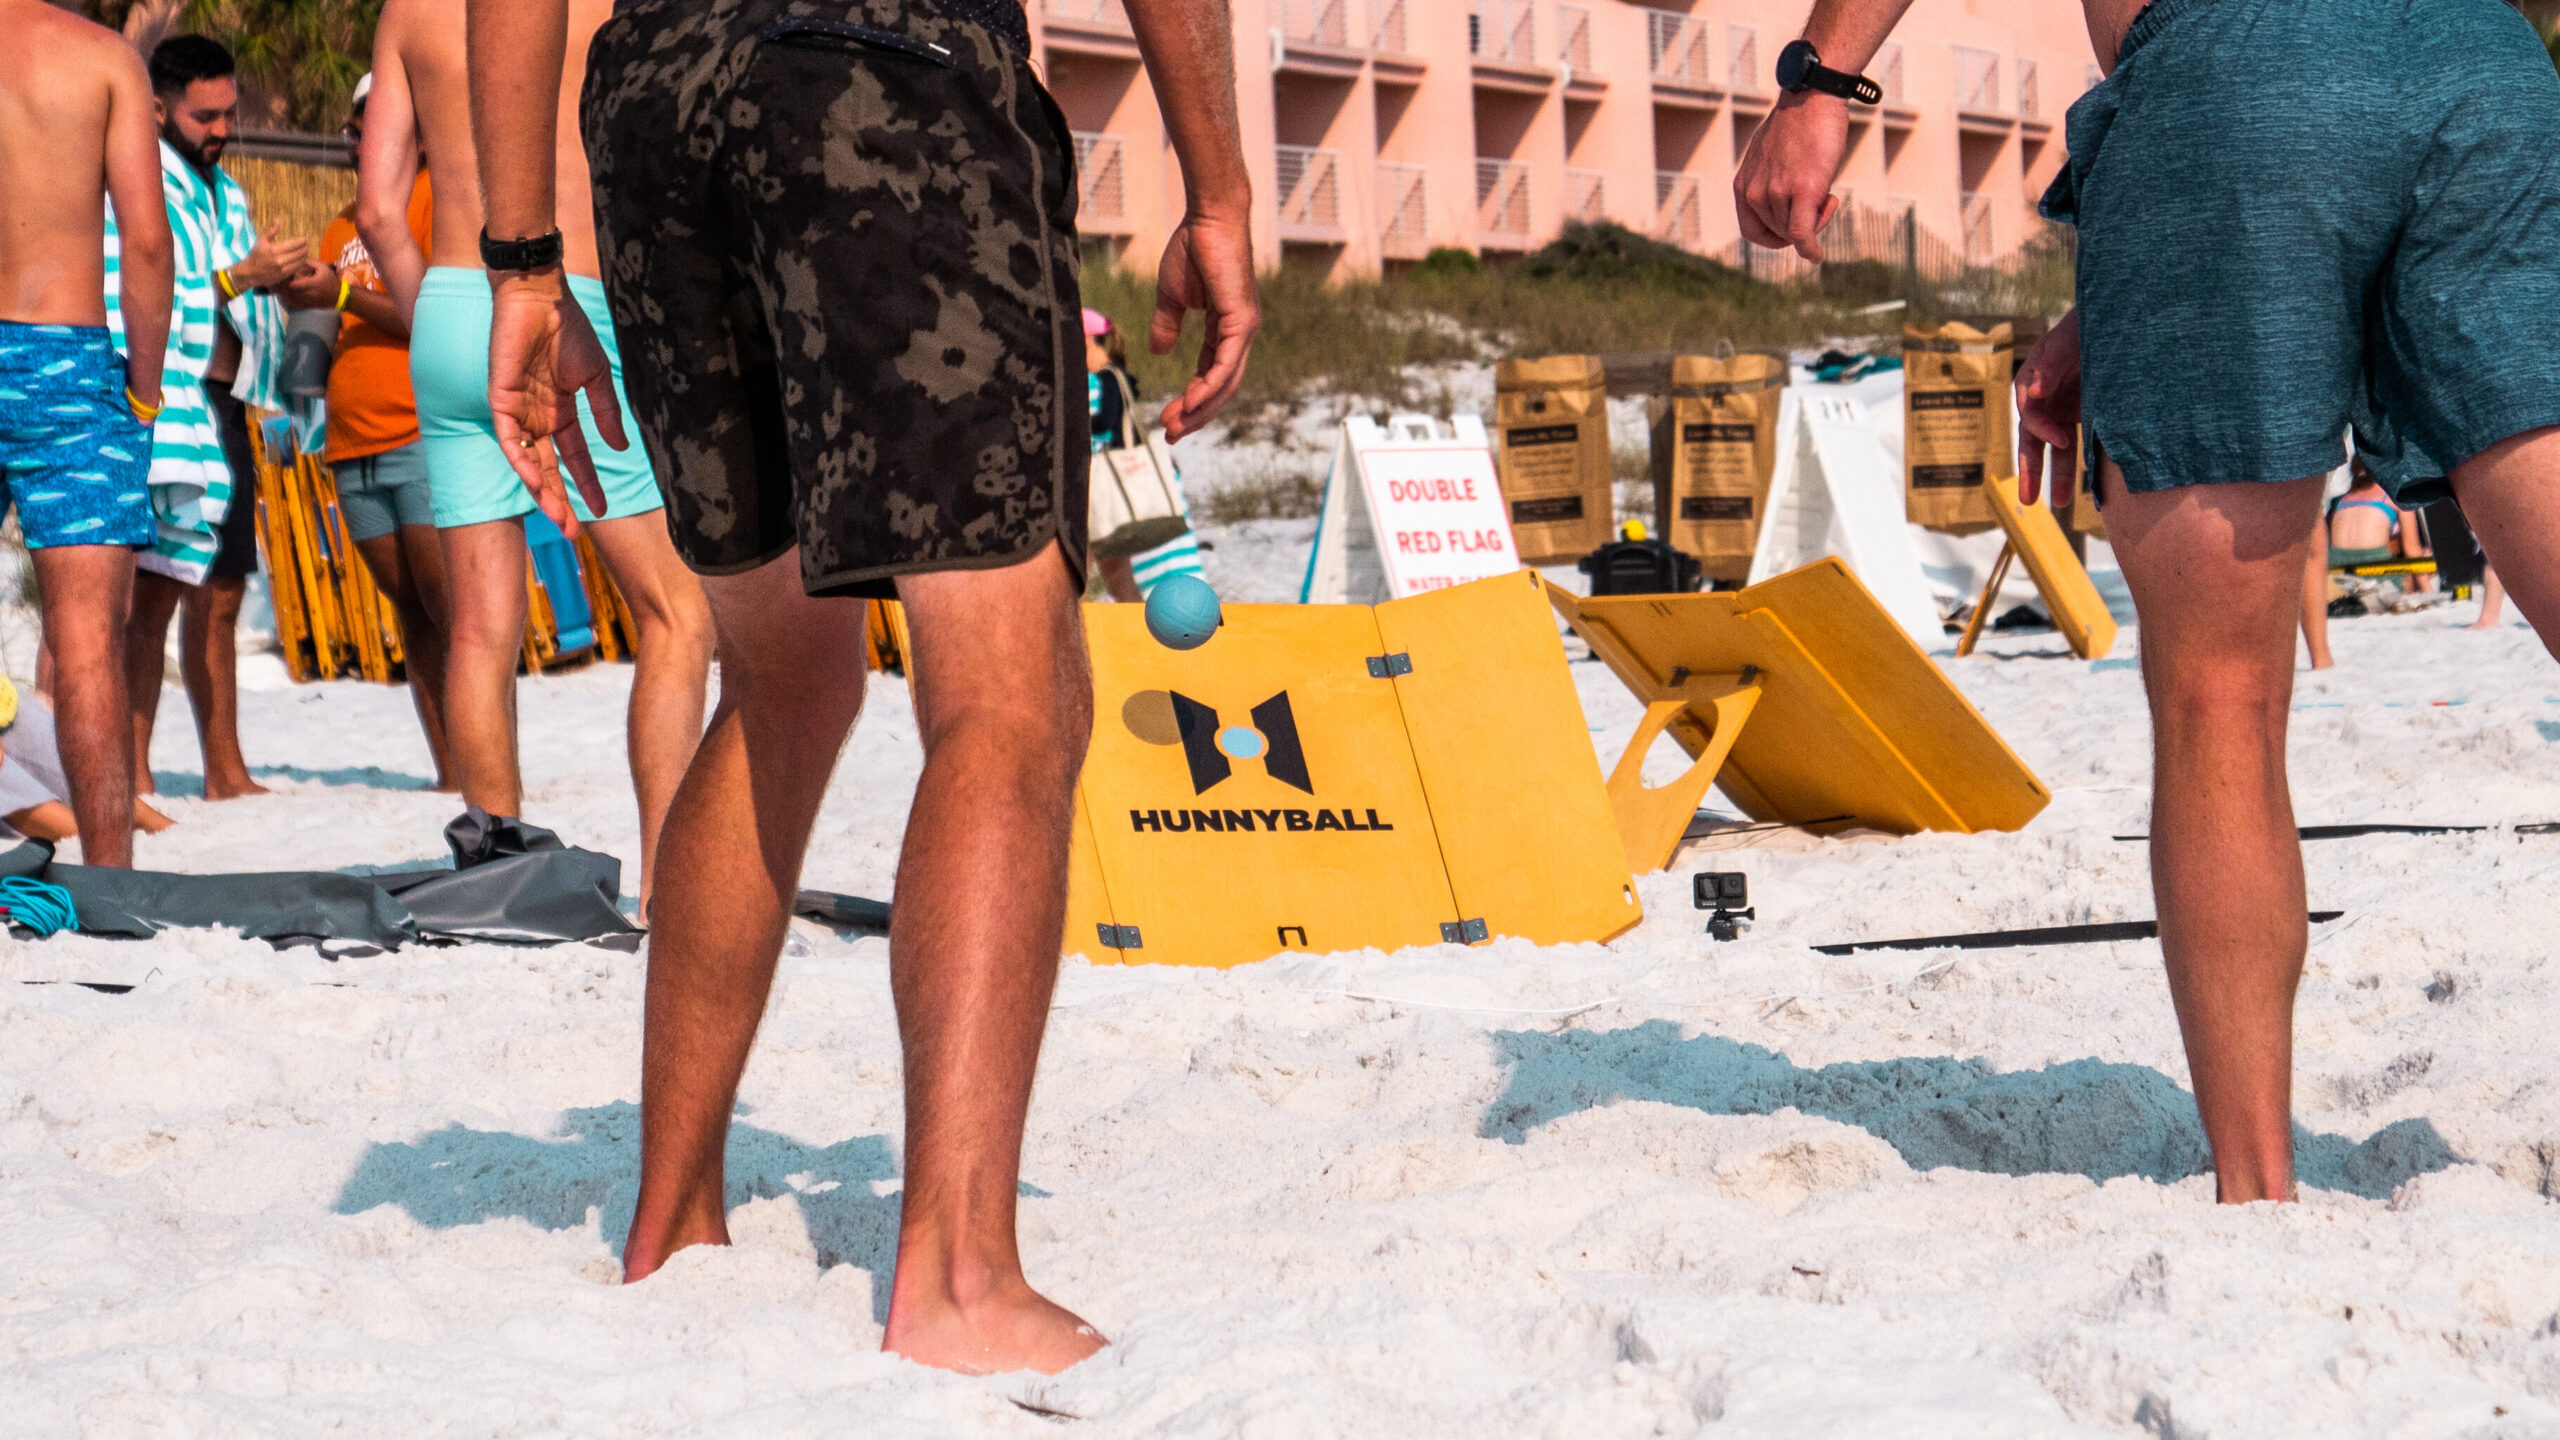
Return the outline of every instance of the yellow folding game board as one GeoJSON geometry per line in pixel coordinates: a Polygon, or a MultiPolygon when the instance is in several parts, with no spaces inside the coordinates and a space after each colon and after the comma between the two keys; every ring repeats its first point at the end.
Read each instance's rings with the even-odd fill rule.
{"type": "Polygon", "coordinates": [[[1321,952],[1522,936],[1540,943],[1607,940],[1642,918],[1576,692],[1535,574],[1527,571],[1381,604],[1227,606],[1224,626],[1200,649],[1178,653],[1155,642],[1137,605],[1085,606],[1097,696],[1094,735],[1078,793],[1065,951],[1100,961],[1232,966],[1291,951],[1321,952]]]}
{"type": "Polygon", "coordinates": [[[1862,826],[1890,832],[2016,830],[2049,804],[2049,792],[1836,556],[1732,592],[1585,598],[1548,586],[1554,607],[1649,710],[1607,784],[1632,870],[1649,871],[1669,863],[1707,788],[1715,783],[1752,818],[1830,830],[1862,826]],[[1695,762],[1679,781],[1650,789],[1641,782],[1644,754],[1666,728],[1695,762]]]}
{"type": "Polygon", "coordinates": [[[2042,504],[2028,505],[2018,500],[2016,478],[1992,476],[1983,482],[1983,490],[2007,539],[1957,649],[1958,656],[1971,654],[2012,560],[2023,560],[2057,628],[2079,658],[2094,659],[2107,655],[2117,634],[2117,624],[2050,508],[2042,504]]]}

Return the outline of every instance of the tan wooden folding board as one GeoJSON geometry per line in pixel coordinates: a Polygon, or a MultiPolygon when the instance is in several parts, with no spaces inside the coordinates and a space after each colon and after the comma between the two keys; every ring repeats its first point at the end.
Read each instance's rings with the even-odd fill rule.
{"type": "Polygon", "coordinates": [[[2041,504],[2027,504],[2018,500],[2016,478],[1995,476],[1983,481],[1984,494],[2007,540],[1978,600],[1956,652],[1960,657],[1971,654],[2013,558],[2024,562],[2060,633],[2078,657],[2096,660],[2110,652],[2118,626],[2051,509],[2041,504]]]}
{"type": "Polygon", "coordinates": [[[1608,783],[1632,870],[1649,871],[1669,863],[1708,786],[1717,785],[1752,818],[1829,830],[1859,826],[1898,833],[2018,829],[2050,802],[2047,789],[1836,556],[1735,591],[1588,599],[1548,586],[1553,606],[1649,710],[1608,783]],[[1666,728],[1694,760],[1688,772],[1670,785],[1646,788],[1641,775],[1646,750],[1666,728]]]}
{"type": "Polygon", "coordinates": [[[1154,642],[1135,604],[1084,607],[1096,685],[1096,725],[1078,793],[1065,951],[1103,961],[1229,966],[1292,951],[1324,952],[1521,936],[1540,943],[1607,940],[1641,919],[1615,822],[1560,640],[1532,571],[1374,605],[1233,605],[1208,643],[1183,653],[1154,642]]]}

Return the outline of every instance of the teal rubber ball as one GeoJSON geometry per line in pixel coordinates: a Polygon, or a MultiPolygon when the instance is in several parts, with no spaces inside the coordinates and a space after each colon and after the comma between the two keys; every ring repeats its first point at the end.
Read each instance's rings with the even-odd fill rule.
{"type": "Polygon", "coordinates": [[[1211,586],[1196,576],[1181,573],[1155,585],[1145,599],[1145,619],[1151,635],[1161,644],[1176,650],[1193,650],[1208,641],[1223,621],[1219,598],[1211,586]]]}

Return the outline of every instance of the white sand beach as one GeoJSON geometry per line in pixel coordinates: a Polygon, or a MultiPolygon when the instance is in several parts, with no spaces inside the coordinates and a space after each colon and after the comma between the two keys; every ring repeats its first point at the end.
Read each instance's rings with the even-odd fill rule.
{"type": "MultiPolygon", "coordinates": [[[[1813,943],[2150,916],[2144,831],[2148,742],[2131,629],[2105,662],[2075,661],[2051,633],[2004,633],[1947,670],[2055,794],[2023,833],[1777,843],[1717,857],[1749,875],[1759,924],[1734,944],[1707,939],[1683,869],[1640,878],[1645,923],[1610,945],[1443,947],[1278,960],[1228,971],[1067,965],[1032,1109],[1022,1220],[1030,1276],[1115,1342],[1063,1377],[955,1378],[878,1354],[900,1174],[900,1075],[883,942],[797,921],[743,1093],[730,1167],[734,1248],[688,1251],[642,1286],[614,1283],[633,1190],[643,957],[583,946],[423,948],[335,961],[212,932],[0,945],[0,1436],[1058,1436],[1212,1437],[2464,1437],[2560,1435],[2560,968],[2552,958],[2560,835],[2383,836],[2309,845],[2310,901],[2345,918],[2315,928],[2299,1021],[2301,1205],[2216,1208],[2155,944],[1818,956],[1813,943]]],[[[2466,605],[2335,623],[2336,671],[2300,677],[2291,752],[2302,821],[2560,821],[2560,674],[2526,628],[2467,634],[2466,605]]],[[[241,731],[272,797],[212,806],[177,794],[199,769],[183,696],[166,699],[154,759],[178,827],[140,842],[141,865],[191,871],[378,866],[434,859],[456,802],[432,792],[404,690],[350,683],[291,687],[261,658],[241,731]]],[[[522,686],[528,818],[637,865],[619,718],[629,671],[600,667],[522,686]]],[[[886,899],[918,757],[904,685],[884,680],[836,775],[804,883],[886,899]]],[[[1233,598],[1292,598],[1308,521],[1213,528],[1212,573],[1233,598]]],[[[1613,759],[1640,711],[1601,666],[1573,666],[1600,754],[1613,759]]]]}

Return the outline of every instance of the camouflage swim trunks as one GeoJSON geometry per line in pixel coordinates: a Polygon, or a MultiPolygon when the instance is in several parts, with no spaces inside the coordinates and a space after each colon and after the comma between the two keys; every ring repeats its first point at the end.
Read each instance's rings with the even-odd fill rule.
{"type": "Polygon", "coordinates": [[[666,491],[674,545],[701,574],[743,573],[797,547],[809,594],[892,597],[899,574],[1012,565],[1058,539],[1076,589],[1084,584],[1087,442],[1073,143],[1063,116],[1031,70],[1020,8],[1004,0],[626,0],[593,40],[581,107],[605,278],[641,434],[666,491]]]}

